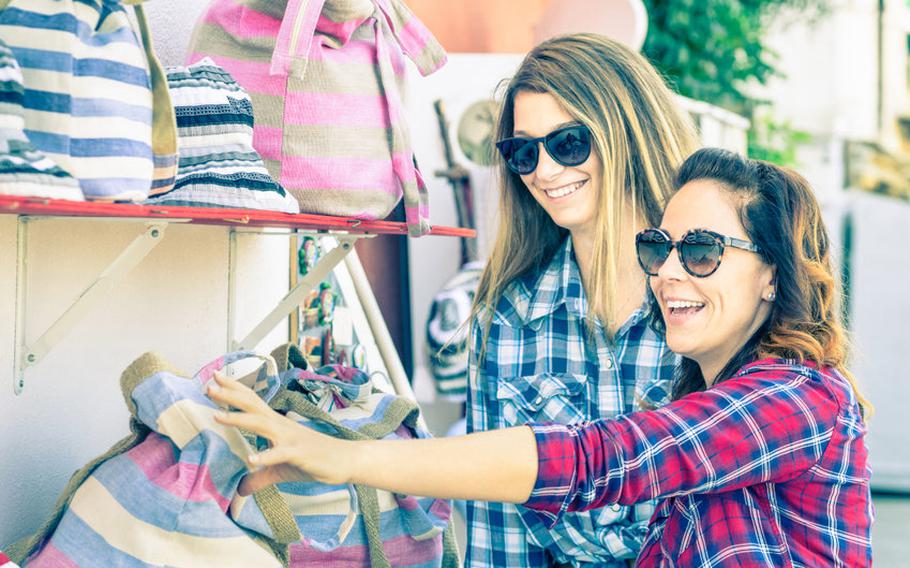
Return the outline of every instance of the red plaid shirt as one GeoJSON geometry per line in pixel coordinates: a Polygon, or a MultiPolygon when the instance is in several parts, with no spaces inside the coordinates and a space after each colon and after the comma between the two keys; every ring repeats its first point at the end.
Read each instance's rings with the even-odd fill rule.
{"type": "Polygon", "coordinates": [[[661,498],[638,559],[638,566],[840,566],[852,568],[872,565],[870,534],[872,515],[864,422],[850,384],[836,371],[790,361],[765,359],[746,366],[733,377],[703,392],[691,394],[660,409],[574,426],[555,424],[532,425],[538,442],[539,476],[526,507],[536,510],[549,525],[565,512],[661,498]]]}

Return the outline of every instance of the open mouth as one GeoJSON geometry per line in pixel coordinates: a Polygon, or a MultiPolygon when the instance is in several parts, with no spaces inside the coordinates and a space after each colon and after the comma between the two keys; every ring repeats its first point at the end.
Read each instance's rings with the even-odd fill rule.
{"type": "Polygon", "coordinates": [[[666,302],[667,309],[670,315],[677,316],[681,316],[692,315],[702,310],[706,304],[698,302],[681,300],[672,300],[666,302]]]}
{"type": "Polygon", "coordinates": [[[588,180],[584,180],[556,188],[543,190],[544,192],[549,198],[554,199],[562,198],[570,195],[576,192],[586,184],[588,180]]]}

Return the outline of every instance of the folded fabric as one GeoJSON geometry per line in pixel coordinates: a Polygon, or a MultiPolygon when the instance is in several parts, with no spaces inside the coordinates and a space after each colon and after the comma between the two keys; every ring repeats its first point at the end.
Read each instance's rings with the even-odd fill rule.
{"type": "Polygon", "coordinates": [[[252,147],[254,116],[250,97],[225,70],[206,58],[190,66],[169,68],[167,74],[172,101],[175,107],[178,132],[178,171],[175,185],[164,192],[153,190],[146,204],[242,208],[299,213],[297,200],[271,178],[260,156],[252,147]]]}
{"type": "MultiPolygon", "coordinates": [[[[288,504],[303,538],[289,547],[291,568],[310,566],[332,567],[351,566],[433,568],[455,568],[458,564],[458,555],[451,527],[451,511],[449,501],[395,494],[363,486],[353,486],[357,494],[351,495],[351,485],[333,486],[315,482],[280,483],[277,490],[288,504]]],[[[289,369],[280,375],[284,386],[270,402],[271,406],[302,425],[338,437],[352,440],[425,438],[431,435],[418,424],[419,409],[412,400],[376,391],[369,377],[358,369],[336,365],[322,367],[314,372],[308,369],[303,355],[296,347],[287,346],[272,353],[279,367],[289,369]]]]}
{"type": "Polygon", "coordinates": [[[21,67],[28,95],[24,98],[26,133],[30,142],[78,180],[86,199],[102,201],[139,201],[147,198],[151,184],[168,184],[176,169],[176,137],[173,112],[160,64],[155,55],[144,12],[136,0],[4,0],[0,16],[0,36],[6,41],[21,67]]]}
{"type": "Polygon", "coordinates": [[[22,73],[10,49],[4,41],[0,39],[0,194],[24,196],[31,196],[82,201],[84,197],[77,181],[43,153],[34,148],[28,139],[24,131],[25,126],[23,105],[24,99],[24,89],[22,73]]]}
{"type": "Polygon", "coordinates": [[[9,559],[4,553],[0,552],[0,568],[18,568],[18,566],[9,559]]]}
{"type": "Polygon", "coordinates": [[[191,379],[178,375],[156,354],[144,354],[123,373],[121,386],[132,417],[130,425],[133,434],[73,475],[49,522],[37,535],[6,548],[9,555],[30,568],[118,566],[223,567],[280,567],[287,564],[287,545],[301,538],[287,505],[272,486],[249,497],[240,497],[235,490],[248,470],[242,458],[252,450],[240,430],[219,425],[213,418],[219,408],[204,393],[214,371],[232,362],[253,356],[265,360],[267,364],[252,376],[254,388],[266,399],[278,389],[275,361],[249,352],[237,352],[208,364],[191,379]]]}

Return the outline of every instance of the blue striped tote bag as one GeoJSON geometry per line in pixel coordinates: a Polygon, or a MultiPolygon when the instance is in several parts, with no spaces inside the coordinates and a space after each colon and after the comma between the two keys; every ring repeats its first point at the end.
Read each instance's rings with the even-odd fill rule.
{"type": "Polygon", "coordinates": [[[86,199],[105,201],[140,201],[147,197],[152,187],[165,188],[174,183],[177,159],[176,124],[163,70],[154,53],[145,16],[137,0],[0,0],[0,37],[10,48],[22,71],[25,88],[25,133],[32,145],[78,180],[86,199]],[[134,4],[140,33],[133,29],[125,4],[134,4]]]}
{"type": "Polygon", "coordinates": [[[241,380],[252,386],[267,401],[279,388],[276,362],[270,357],[243,350],[215,359],[191,378],[175,371],[162,357],[148,352],[130,365],[121,376],[121,388],[131,415],[130,426],[132,433],[73,475],[45,525],[35,534],[4,548],[8,556],[26,568],[164,567],[279,568],[288,564],[288,545],[302,538],[287,504],[273,485],[245,498],[237,493],[238,484],[249,471],[242,457],[253,451],[241,429],[221,425],[213,419],[218,407],[206,394],[206,387],[216,370],[249,358],[259,359],[261,366],[241,380]]]}

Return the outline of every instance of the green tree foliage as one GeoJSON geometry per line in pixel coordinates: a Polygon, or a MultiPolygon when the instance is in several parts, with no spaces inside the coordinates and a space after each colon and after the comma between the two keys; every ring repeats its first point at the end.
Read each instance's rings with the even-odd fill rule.
{"type": "MultiPolygon", "coordinates": [[[[766,83],[770,78],[780,75],[775,66],[778,55],[764,43],[768,28],[781,18],[817,19],[825,13],[825,0],[644,0],[649,16],[649,29],[643,52],[678,90],[682,95],[726,108],[751,119],[755,111],[764,102],[753,97],[749,91],[750,85],[766,83]]],[[[782,154],[773,148],[760,147],[764,136],[750,137],[750,153],[784,159],[792,152],[786,151],[782,154]]],[[[775,131],[775,140],[786,134],[787,124],[775,131]]],[[[764,129],[775,129],[775,125],[764,117],[764,129]]],[[[789,148],[793,141],[784,139],[783,144],[789,148]]],[[[796,132],[797,138],[804,139],[804,134],[796,132]]]]}

